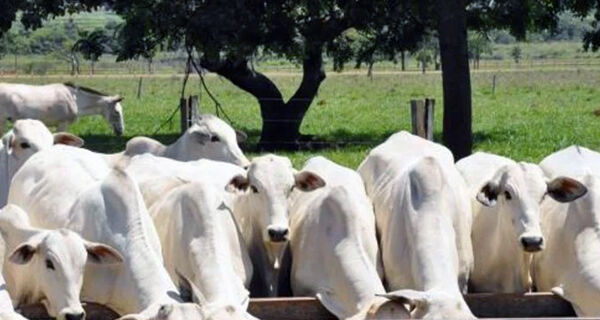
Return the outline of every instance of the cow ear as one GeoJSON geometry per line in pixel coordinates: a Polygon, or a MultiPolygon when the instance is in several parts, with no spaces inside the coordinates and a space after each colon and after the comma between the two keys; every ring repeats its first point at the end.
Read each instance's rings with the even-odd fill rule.
{"type": "Polygon", "coordinates": [[[61,144],[68,145],[76,147],[82,147],[84,144],[84,140],[79,137],[69,133],[64,132],[54,133],[54,144],[61,144]]]}
{"type": "Polygon", "coordinates": [[[115,249],[107,245],[84,241],[84,245],[86,250],[88,254],[88,261],[97,264],[113,264],[122,263],[124,259],[120,253],[115,249]]]}
{"type": "Polygon", "coordinates": [[[193,302],[201,306],[206,306],[207,304],[203,294],[200,291],[188,278],[184,276],[176,270],[176,272],[178,279],[179,286],[180,296],[184,302],[193,302]]]}
{"type": "Polygon", "coordinates": [[[500,192],[498,184],[492,181],[490,181],[483,186],[476,196],[476,200],[485,206],[490,207],[495,206],[497,202],[497,198],[500,192]]]}
{"type": "Polygon", "coordinates": [[[382,294],[375,294],[378,296],[386,298],[392,301],[396,301],[405,304],[409,305],[409,309],[412,313],[412,311],[417,308],[423,308],[427,305],[428,301],[428,296],[426,292],[419,291],[408,289],[404,289],[382,294]]]}
{"type": "Polygon", "coordinates": [[[2,143],[8,155],[12,154],[13,147],[14,141],[14,135],[12,131],[12,130],[8,132],[2,137],[2,143]]]}
{"type": "Polygon", "coordinates": [[[247,177],[240,174],[238,174],[232,178],[225,188],[226,191],[230,192],[234,192],[238,190],[240,191],[244,191],[248,189],[249,185],[249,181],[247,177]]]}
{"type": "Polygon", "coordinates": [[[587,193],[587,188],[583,184],[576,180],[571,178],[565,177],[558,177],[547,183],[547,193],[556,201],[564,203],[573,201],[581,197],[587,193]]]}
{"type": "Polygon", "coordinates": [[[247,134],[242,131],[236,129],[235,131],[236,135],[236,139],[238,143],[244,143],[247,139],[248,138],[247,134]]]}
{"type": "Polygon", "coordinates": [[[318,175],[312,172],[308,171],[302,171],[295,174],[295,187],[302,191],[308,192],[325,186],[326,184],[324,180],[318,175]]]}
{"type": "Polygon", "coordinates": [[[37,250],[37,246],[40,244],[25,243],[20,245],[11,253],[9,257],[9,261],[16,264],[23,265],[27,264],[33,257],[37,250]]]}

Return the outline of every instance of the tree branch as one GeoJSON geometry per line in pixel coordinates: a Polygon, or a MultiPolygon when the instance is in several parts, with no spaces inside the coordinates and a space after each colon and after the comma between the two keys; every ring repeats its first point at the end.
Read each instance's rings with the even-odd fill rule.
{"type": "Polygon", "coordinates": [[[247,60],[243,59],[244,60],[233,61],[229,59],[222,62],[213,62],[206,59],[201,59],[201,66],[211,72],[214,72],[224,77],[241,89],[251,94],[260,101],[269,100],[283,103],[283,96],[275,84],[266,76],[249,68],[247,60]]]}
{"type": "Polygon", "coordinates": [[[314,99],[322,82],[326,77],[326,76],[323,66],[322,51],[324,46],[319,45],[309,49],[303,62],[303,77],[300,86],[288,102],[288,106],[301,109],[303,115],[314,99]]]}

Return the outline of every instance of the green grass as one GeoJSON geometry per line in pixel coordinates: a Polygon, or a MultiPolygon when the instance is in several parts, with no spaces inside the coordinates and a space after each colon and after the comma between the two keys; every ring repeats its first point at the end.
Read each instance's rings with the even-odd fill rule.
{"type": "MultiPolygon", "coordinates": [[[[515,159],[537,162],[547,154],[573,144],[580,144],[600,151],[600,118],[592,113],[600,107],[600,71],[569,71],[498,72],[495,94],[491,93],[492,73],[474,73],[472,77],[473,99],[473,125],[475,149],[498,153],[515,159]]],[[[435,116],[435,137],[440,141],[442,117],[442,88],[440,74],[376,74],[372,80],[363,75],[350,74],[329,74],[305,119],[301,131],[306,134],[316,134],[319,140],[348,142],[346,146],[315,151],[289,152],[283,153],[291,158],[298,168],[308,158],[315,155],[324,155],[344,165],[354,168],[362,161],[369,149],[378,144],[391,134],[400,130],[410,130],[409,99],[431,97],[437,100],[435,116]]],[[[138,135],[152,135],[177,106],[181,84],[180,77],[164,77],[144,78],[142,98],[136,99],[138,78],[79,77],[70,78],[20,77],[1,79],[10,82],[43,83],[69,80],[107,92],[125,95],[126,137],[119,138],[112,135],[110,128],[101,117],[82,118],[71,127],[71,131],[83,137],[90,149],[105,152],[121,151],[127,138],[138,135]]],[[[211,76],[206,79],[209,86],[220,101],[236,127],[247,132],[250,138],[247,148],[251,151],[259,137],[261,122],[258,105],[252,97],[220,78],[211,76]]],[[[296,75],[279,75],[272,77],[288,98],[301,79],[296,75]]],[[[172,126],[167,125],[153,136],[165,143],[178,138],[178,114],[176,114],[172,126]]],[[[201,97],[201,110],[214,113],[214,105],[204,93],[201,97]]],[[[198,81],[194,78],[189,81],[187,94],[200,94],[198,81]]]]}

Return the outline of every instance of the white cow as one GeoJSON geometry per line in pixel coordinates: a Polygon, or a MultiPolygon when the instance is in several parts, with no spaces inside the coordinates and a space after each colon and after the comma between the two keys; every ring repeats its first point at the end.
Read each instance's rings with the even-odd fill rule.
{"type": "Polygon", "coordinates": [[[24,320],[26,319],[14,311],[12,303],[10,297],[8,293],[4,279],[0,271],[0,320],[24,320]]]}
{"type": "Polygon", "coordinates": [[[247,138],[240,132],[236,131],[230,126],[218,117],[208,114],[203,114],[198,117],[190,128],[176,141],[173,144],[166,146],[156,140],[146,137],[136,137],[127,142],[125,154],[132,156],[146,153],[150,153],[159,156],[173,159],[181,161],[187,161],[196,160],[203,158],[232,163],[243,167],[247,166],[249,162],[239,147],[237,142],[242,142],[247,138]]]}
{"type": "Polygon", "coordinates": [[[135,313],[143,311],[156,312],[161,304],[176,304],[181,301],[176,288],[162,264],[159,240],[136,183],[129,175],[119,170],[110,170],[102,157],[86,150],[63,146],[56,146],[33,155],[14,177],[9,196],[9,203],[18,204],[28,212],[32,224],[49,228],[67,228],[77,232],[87,239],[109,244],[122,253],[125,263],[118,267],[101,269],[93,266],[87,266],[82,292],[82,297],[87,300],[104,304],[121,314],[135,313]]]}
{"type": "Polygon", "coordinates": [[[326,181],[327,187],[316,190],[310,193],[293,192],[290,213],[290,228],[291,232],[290,245],[292,256],[291,287],[295,296],[316,296],[323,305],[338,318],[366,319],[368,313],[377,310],[378,318],[395,319],[409,317],[409,313],[400,306],[396,306],[397,314],[383,313],[378,308],[389,300],[374,295],[386,293],[381,279],[383,275],[377,242],[375,226],[375,218],[371,204],[365,192],[362,180],[356,172],[338,165],[323,157],[313,157],[306,162],[304,170],[316,173],[326,181]]]}
{"type": "Polygon", "coordinates": [[[60,320],[76,320],[86,317],[79,299],[85,269],[86,261],[97,264],[113,264],[120,263],[124,260],[116,250],[108,246],[87,241],[74,232],[66,229],[51,230],[39,229],[30,226],[27,215],[22,209],[13,205],[7,205],[0,213],[0,233],[4,242],[5,253],[2,272],[6,278],[6,287],[16,305],[41,302],[45,305],[49,315],[60,320]]]}
{"type": "Polygon", "coordinates": [[[384,296],[406,302],[415,307],[412,316],[418,318],[469,318],[473,317],[461,294],[466,288],[473,261],[470,235],[471,227],[471,211],[463,178],[456,169],[451,152],[442,146],[404,132],[400,132],[391,136],[387,141],[372,150],[357,170],[365,182],[367,192],[374,205],[385,278],[389,290],[399,290],[384,296]]]}
{"type": "Polygon", "coordinates": [[[306,192],[321,188],[326,184],[318,175],[308,171],[296,172],[288,158],[272,155],[267,155],[259,157],[255,157],[250,164],[246,174],[234,176],[227,188],[231,191],[237,190],[243,192],[232,199],[232,206],[235,218],[238,223],[244,239],[248,246],[249,253],[254,267],[254,275],[251,287],[252,294],[258,296],[276,296],[279,290],[278,286],[282,259],[289,235],[289,209],[288,198],[294,188],[306,192]]]}
{"type": "Polygon", "coordinates": [[[123,112],[121,104],[123,97],[106,95],[95,90],[68,83],[63,84],[35,85],[0,83],[0,132],[4,132],[6,120],[14,121],[20,119],[37,119],[50,126],[58,126],[59,131],[66,131],[68,126],[80,116],[95,115],[102,115],[111,126],[116,135],[122,135],[124,128],[123,112]]]}
{"type": "Polygon", "coordinates": [[[510,159],[493,154],[478,152],[455,163],[469,187],[473,213],[473,221],[472,238],[474,254],[474,269],[471,275],[469,290],[475,292],[485,292],[522,293],[531,290],[530,264],[534,253],[544,249],[544,239],[540,228],[539,207],[546,194],[560,202],[572,201],[583,194],[572,194],[570,189],[563,188],[572,180],[562,177],[548,182],[541,168],[536,164],[521,162],[517,163],[510,159]]]}
{"type": "Polygon", "coordinates": [[[147,205],[153,204],[171,189],[179,185],[179,180],[207,182],[220,189],[224,187],[235,194],[230,201],[233,212],[249,251],[254,267],[254,273],[251,289],[252,295],[263,296],[276,296],[278,291],[278,281],[282,257],[285,251],[289,231],[288,212],[288,197],[294,187],[304,191],[311,191],[324,185],[322,179],[313,173],[305,171],[296,172],[288,158],[271,155],[254,158],[247,171],[238,166],[216,161],[205,160],[182,162],[149,155],[134,156],[126,169],[139,183],[147,205]]]}
{"type": "Polygon", "coordinates": [[[164,196],[149,209],[160,238],[166,267],[172,279],[178,280],[178,273],[191,280],[198,289],[197,294],[202,312],[207,317],[221,313],[225,319],[246,319],[251,318],[245,311],[249,302],[248,286],[252,277],[252,264],[244,242],[233,218],[233,213],[226,203],[227,194],[223,188],[218,188],[209,183],[194,182],[183,183],[164,196]]]}
{"type": "Polygon", "coordinates": [[[568,183],[564,187],[580,193],[587,191],[581,198],[570,203],[559,203],[548,197],[543,202],[541,206],[541,220],[542,230],[546,237],[547,249],[534,257],[532,273],[536,287],[541,291],[552,291],[571,302],[578,316],[587,317],[595,317],[600,316],[600,267],[600,232],[598,228],[600,224],[600,174],[598,170],[600,154],[582,147],[573,146],[549,155],[539,164],[549,177],[564,175],[572,176],[582,183],[568,183]]]}
{"type": "Polygon", "coordinates": [[[6,204],[10,183],[13,177],[16,172],[30,156],[39,151],[50,147],[54,144],[65,144],[79,147],[83,145],[83,140],[78,137],[68,133],[58,133],[52,134],[44,124],[37,120],[26,119],[15,121],[13,128],[3,136],[0,146],[0,208],[6,204]]]}

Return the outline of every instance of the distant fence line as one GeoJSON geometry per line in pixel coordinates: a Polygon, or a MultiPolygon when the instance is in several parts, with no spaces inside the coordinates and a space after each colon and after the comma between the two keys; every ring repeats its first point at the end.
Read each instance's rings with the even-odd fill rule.
{"type": "MultiPolygon", "coordinates": [[[[116,62],[104,59],[96,63],[94,67],[94,75],[124,74],[181,74],[185,72],[186,60],[182,57],[156,59],[150,66],[148,61],[138,60],[134,61],[116,62]]],[[[571,68],[590,67],[600,67],[600,58],[563,58],[557,59],[549,58],[547,59],[525,59],[517,63],[513,60],[505,59],[500,60],[488,59],[480,60],[478,69],[471,66],[471,70],[534,69],[571,68]]],[[[15,75],[69,75],[71,71],[71,65],[62,60],[42,59],[34,59],[30,58],[18,60],[16,70],[13,57],[6,55],[0,62],[0,75],[6,76],[15,75]]],[[[292,64],[275,64],[268,62],[258,62],[253,64],[259,71],[268,72],[288,72],[292,73],[301,72],[301,68],[292,64]]],[[[381,62],[374,65],[372,71],[402,71],[400,63],[394,64],[390,62],[381,62]]],[[[92,70],[90,61],[81,60],[79,65],[80,75],[90,75],[92,70]]],[[[410,59],[406,65],[405,71],[412,72],[422,71],[414,59],[410,59]]],[[[352,64],[347,64],[345,71],[356,71],[352,64]]],[[[364,65],[357,71],[367,73],[368,66],[364,65]]],[[[326,64],[327,69],[331,70],[333,66],[326,64]]],[[[426,71],[434,71],[433,66],[426,71]]]]}

